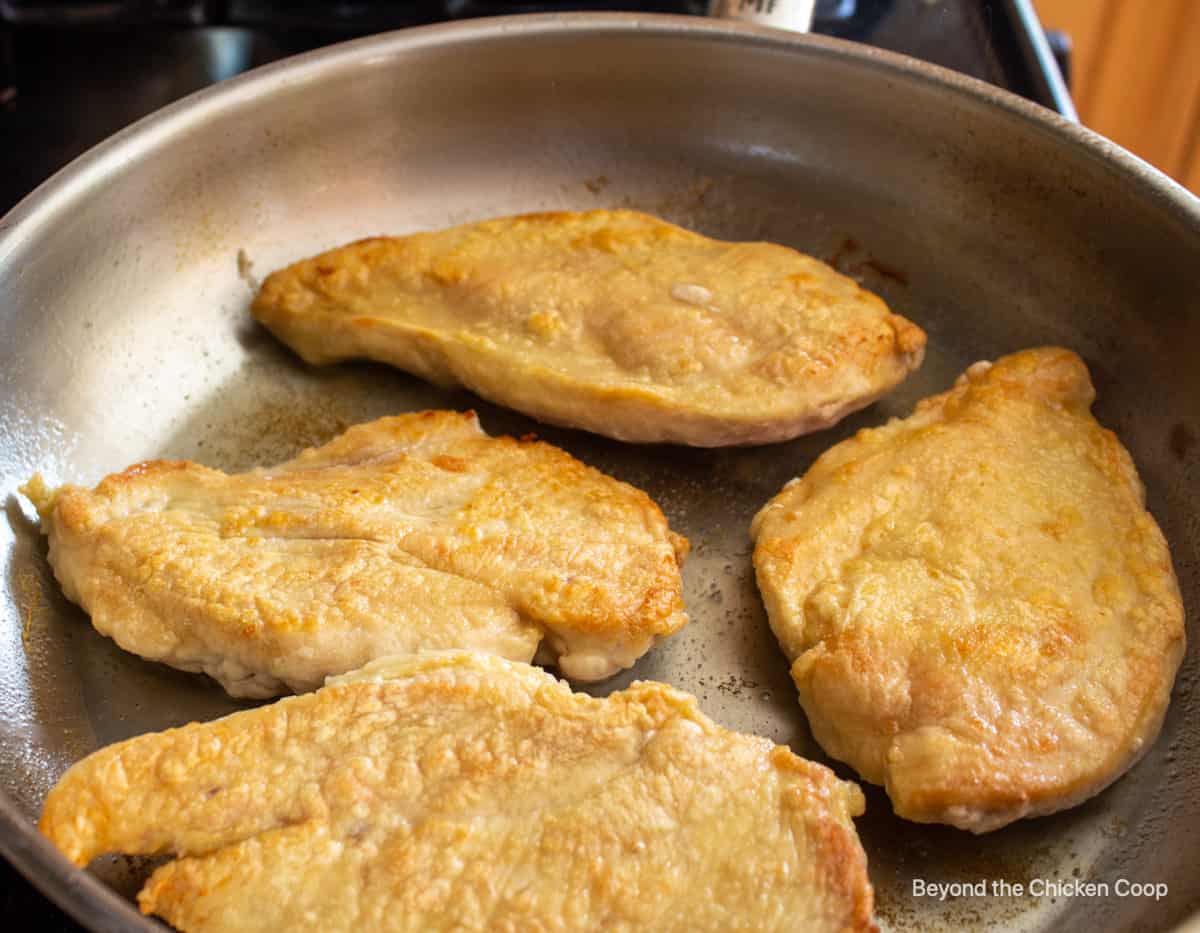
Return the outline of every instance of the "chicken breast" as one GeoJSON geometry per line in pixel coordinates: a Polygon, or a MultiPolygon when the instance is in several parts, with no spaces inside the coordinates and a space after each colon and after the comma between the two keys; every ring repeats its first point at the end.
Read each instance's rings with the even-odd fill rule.
{"type": "Polygon", "coordinates": [[[912,416],[859,434],[824,453],[803,478],[792,482],[754,518],[757,581],[816,738],[831,755],[852,765],[866,780],[884,785],[899,816],[981,832],[1078,804],[1113,782],[1143,755],[1159,732],[1185,644],[1183,608],[1166,541],[1144,505],[1144,491],[1128,452],[1089,413],[1094,394],[1085,365],[1069,350],[1035,349],[971,367],[950,391],[921,402],[912,416]]]}
{"type": "Polygon", "coordinates": [[[69,485],[50,492],[37,480],[24,488],[39,508],[53,568],[67,596],[88,611],[97,630],[143,657],[211,675],[235,696],[260,697],[315,688],[328,675],[351,670],[376,657],[424,649],[470,648],[528,662],[538,649],[572,679],[597,680],[632,665],[655,641],[686,624],[679,569],[687,547],[646,494],[586,466],[549,444],[485,435],[474,414],[434,411],[387,418],[352,428],[331,442],[275,467],[232,476],[188,462],[149,461],[104,479],[93,491],[69,485]]]}
{"type": "Polygon", "coordinates": [[[39,827],[66,856],[81,867],[103,852],[175,855],[155,871],[139,895],[140,907],[187,933],[258,931],[588,931],[871,930],[872,891],[852,818],[864,810],[860,789],[769,741],[724,730],[700,713],[693,698],[660,683],[639,683],[604,700],[578,694],[540,669],[488,656],[455,652],[382,661],[313,693],[210,722],[143,736],[101,750],[72,767],[47,798],[39,827]]]}
{"type": "Polygon", "coordinates": [[[680,443],[707,447],[780,441],[830,425],[886,393],[922,362],[925,334],[874,296],[818,260],[776,244],[718,242],[639,212],[598,210],[584,213],[548,213],[496,219],[431,233],[363,240],[288,267],[269,276],[252,305],[253,315],[311,364],[363,357],[388,363],[441,385],[458,385],[546,422],[581,428],[626,441],[680,443]]]}

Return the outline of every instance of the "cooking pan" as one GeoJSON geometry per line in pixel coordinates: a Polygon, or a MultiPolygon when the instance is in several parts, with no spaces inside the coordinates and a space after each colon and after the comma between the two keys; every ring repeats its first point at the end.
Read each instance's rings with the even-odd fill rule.
{"type": "MultiPolygon", "coordinates": [[[[148,456],[185,457],[230,470],[279,459],[361,420],[422,407],[476,408],[490,432],[536,433],[592,464],[648,490],[695,547],[684,574],[692,624],[597,693],[656,677],[698,694],[706,711],[727,726],[759,733],[825,761],[810,735],[753,584],[747,526],[755,510],[830,445],[945,388],[969,363],[1033,345],[1062,344],[1083,354],[1098,386],[1097,416],[1131,448],[1172,551],[1189,611],[1200,605],[1200,297],[1200,203],[1159,173],[1094,134],[997,89],[903,57],[847,43],[689,17],[583,14],[494,19],[405,31],[305,55],[204,91],[137,124],[68,166],[0,222],[0,476],[8,520],[0,524],[0,823],[0,849],[53,898],[94,930],[151,930],[126,899],[146,870],[140,861],[114,858],[77,873],[38,837],[33,825],[45,793],[69,763],[117,739],[237,709],[212,681],[135,659],[96,633],[53,583],[32,510],[14,491],[33,472],[86,483],[148,456]],[[929,331],[926,365],[889,397],[832,429],[786,444],[731,451],[632,446],[549,427],[370,363],[308,369],[248,318],[253,279],[291,260],[369,233],[400,233],[519,211],[625,205],[647,209],[717,237],[776,240],[828,258],[929,331]]],[[[1200,908],[1200,713],[1194,688],[1199,640],[1194,633],[1162,735],[1143,761],[1105,793],[1075,809],[980,836],[896,820],[883,793],[867,788],[868,813],[859,823],[885,929],[1174,929],[1200,908]],[[1023,895],[916,897],[920,883],[1021,883],[1023,895]],[[1089,897],[1070,884],[1104,882],[1110,896],[1089,897]],[[1138,897],[1128,883],[1166,885],[1138,897]]]]}

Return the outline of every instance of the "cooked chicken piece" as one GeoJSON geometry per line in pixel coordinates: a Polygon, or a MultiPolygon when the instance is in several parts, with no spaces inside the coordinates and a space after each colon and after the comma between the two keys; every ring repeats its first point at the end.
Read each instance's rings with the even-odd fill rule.
{"type": "Polygon", "coordinates": [[[151,461],[106,478],[93,491],[69,485],[50,492],[36,479],[24,489],[39,508],[54,570],[68,597],[90,612],[96,629],[137,655],[213,676],[233,695],[260,697],[315,688],[325,676],[351,670],[376,657],[424,649],[471,648],[528,662],[544,636],[543,654],[572,679],[597,680],[632,665],[655,641],[686,624],[679,571],[687,541],[671,532],[660,510],[644,493],[586,466],[549,444],[485,435],[473,413],[424,412],[366,423],[277,467],[232,476],[188,462],[151,461]]]}
{"type": "Polygon", "coordinates": [[[187,933],[251,931],[608,930],[704,931],[753,930],[870,931],[872,891],[851,817],[864,811],[860,789],[769,741],[724,730],[700,713],[693,698],[661,683],[638,683],[603,700],[579,694],[538,668],[463,651],[383,660],[312,693],[208,723],[143,736],[100,750],[70,769],[47,799],[39,827],[77,866],[107,852],[171,854],[178,858],[157,869],[139,894],[140,907],[187,933]]]}
{"type": "Polygon", "coordinates": [[[1165,540],[1144,505],[1144,491],[1128,452],[1089,413],[1094,394],[1084,363],[1066,349],[1035,349],[971,367],[950,391],[921,402],[912,416],[859,434],[824,453],[803,478],[792,482],[757,515],[752,526],[758,582],[814,733],[824,749],[888,791],[898,816],[921,822],[940,822],[977,832],[1076,805],[1116,780],[1147,751],[1160,729],[1185,642],[1182,603],[1165,540]]]}
{"type": "Polygon", "coordinates": [[[889,310],[880,299],[815,259],[776,244],[719,242],[637,212],[598,210],[585,213],[546,213],[491,220],[432,233],[364,240],[277,271],[266,280],[252,306],[254,316],[311,364],[366,357],[392,364],[441,385],[462,385],[487,398],[551,423],[582,428],[625,441],[675,442],[707,447],[780,441],[823,428],[882,396],[921,363],[925,333],[889,310]]]}

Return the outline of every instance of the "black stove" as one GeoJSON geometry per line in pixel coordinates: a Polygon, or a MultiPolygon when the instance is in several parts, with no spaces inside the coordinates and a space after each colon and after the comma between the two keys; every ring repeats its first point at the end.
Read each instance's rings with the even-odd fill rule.
{"type": "MultiPolygon", "coordinates": [[[[276,59],[340,41],[385,30],[478,16],[569,10],[627,10],[704,15],[707,0],[356,0],[348,3],[299,0],[0,0],[0,215],[65,164],[117,130],[188,93],[276,59]]],[[[1063,63],[1066,42],[1044,36],[1027,0],[822,0],[817,4],[814,31],[905,53],[999,85],[1073,118],[1074,113],[1055,56],[1063,63]]],[[[9,929],[36,929],[53,933],[81,930],[0,859],[0,911],[9,929]]]]}

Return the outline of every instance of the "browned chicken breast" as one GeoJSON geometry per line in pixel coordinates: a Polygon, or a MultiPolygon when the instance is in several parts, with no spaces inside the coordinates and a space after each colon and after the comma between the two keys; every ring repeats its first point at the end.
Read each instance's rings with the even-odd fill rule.
{"type": "Polygon", "coordinates": [[[1085,366],[1075,353],[1039,348],[971,367],[950,391],[923,401],[912,416],[857,435],[831,449],[760,512],[752,526],[758,582],[815,736],[827,751],[886,788],[900,817],[984,832],[1016,820],[1068,808],[1101,791],[1135,763],[1158,735],[1185,644],[1183,608],[1166,541],[1144,505],[1144,491],[1128,452],[1089,414],[1094,392],[1085,366]]]}
{"type": "Polygon", "coordinates": [[[232,476],[188,462],[151,461],[107,478],[92,490],[71,486],[49,491],[38,479],[24,488],[40,510],[54,570],[68,597],[88,611],[97,630],[144,657],[213,676],[233,695],[261,697],[315,688],[328,675],[351,670],[376,657],[424,649],[472,648],[528,662],[539,648],[570,678],[595,681],[631,665],[658,639],[685,625],[679,570],[687,542],[670,531],[660,510],[644,493],[584,465],[550,444],[485,435],[472,413],[428,412],[387,418],[352,428],[336,439],[278,466],[232,476]]]}
{"type": "Polygon", "coordinates": [[[360,241],[288,267],[269,276],[253,304],[253,315],[311,364],[366,357],[391,364],[442,385],[463,385],[482,396],[540,419],[635,442],[675,442],[706,447],[779,441],[825,427],[882,396],[921,363],[926,337],[918,327],[890,312],[881,300],[818,260],[777,244],[720,242],[635,211],[598,210],[585,213],[547,213],[497,219],[436,232],[360,241]]]}
{"type": "Polygon", "coordinates": [[[46,800],[41,830],[78,866],[107,852],[171,854],[177,858],[157,869],[138,897],[143,911],[159,915],[184,933],[482,930],[493,931],[853,931],[874,929],[865,857],[850,819],[864,810],[861,791],[825,769],[763,739],[726,731],[700,713],[693,698],[660,683],[638,683],[603,700],[575,693],[541,669],[488,656],[455,651],[382,661],[309,694],[207,723],[143,736],[101,750],[72,767],[46,800]]]}
{"type": "Polygon", "coordinates": [[[78,866],[109,852],[176,855],[153,874],[138,898],[142,908],[187,933],[262,931],[529,931],[840,931],[871,929],[871,887],[852,818],[864,811],[858,787],[768,741],[724,730],[699,712],[694,699],[663,684],[637,684],[604,700],[583,696],[536,667],[459,651],[381,660],[318,691],[207,723],[141,736],[92,754],[69,770],[46,800],[40,828],[78,866]]]}

